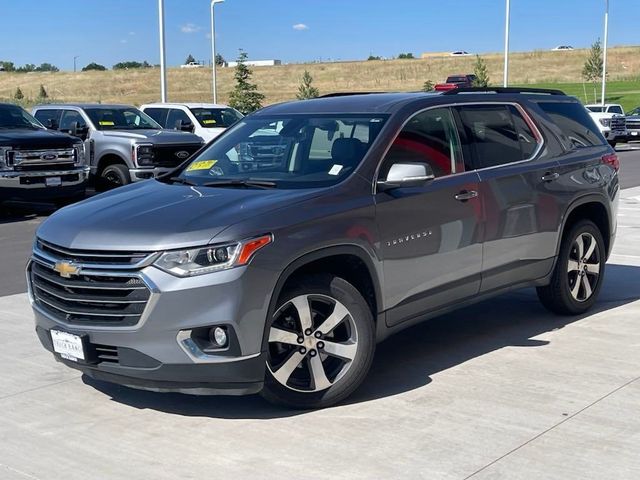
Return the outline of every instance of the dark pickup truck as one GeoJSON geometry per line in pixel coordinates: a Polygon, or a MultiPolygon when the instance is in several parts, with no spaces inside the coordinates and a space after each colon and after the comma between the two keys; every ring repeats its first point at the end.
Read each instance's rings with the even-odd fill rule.
{"type": "Polygon", "coordinates": [[[445,83],[436,84],[434,88],[437,91],[447,91],[452,90],[458,88],[464,88],[473,87],[476,76],[472,74],[468,74],[464,75],[454,75],[447,78],[445,83]]]}
{"type": "Polygon", "coordinates": [[[62,133],[49,131],[21,107],[10,104],[0,104],[0,203],[8,200],[68,202],[84,196],[90,168],[85,163],[84,148],[81,140],[62,133]]]}

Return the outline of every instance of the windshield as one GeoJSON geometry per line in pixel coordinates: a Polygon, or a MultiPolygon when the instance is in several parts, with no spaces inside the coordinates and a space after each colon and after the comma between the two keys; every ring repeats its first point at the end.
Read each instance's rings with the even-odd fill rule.
{"type": "Polygon", "coordinates": [[[606,111],[603,109],[606,107],[598,106],[589,106],[586,108],[592,112],[602,112],[606,111]]]}
{"type": "Polygon", "coordinates": [[[134,107],[117,107],[115,108],[86,108],[85,111],[98,131],[99,130],[127,130],[150,129],[162,129],[162,127],[150,117],[134,107]]]}
{"type": "Polygon", "coordinates": [[[243,118],[242,114],[234,109],[230,108],[189,108],[202,127],[207,128],[227,128],[233,125],[239,120],[243,118]]]}
{"type": "Polygon", "coordinates": [[[234,185],[250,182],[268,182],[271,188],[314,188],[335,185],[352,173],[361,161],[383,126],[387,116],[376,115],[338,116],[293,115],[277,117],[251,116],[241,120],[187,165],[176,180],[195,185],[205,185],[209,183],[230,183],[234,185]]]}
{"type": "Polygon", "coordinates": [[[45,127],[37,120],[22,108],[14,105],[0,105],[0,129],[44,129],[45,127]]]}

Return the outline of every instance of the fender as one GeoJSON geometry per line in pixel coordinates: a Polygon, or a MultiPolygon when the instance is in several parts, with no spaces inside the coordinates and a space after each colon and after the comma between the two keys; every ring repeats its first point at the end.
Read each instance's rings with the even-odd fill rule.
{"type": "Polygon", "coordinates": [[[279,276],[272,294],[268,310],[263,334],[262,351],[265,352],[268,347],[268,329],[270,324],[270,320],[275,310],[278,299],[286,282],[296,270],[312,262],[337,255],[352,255],[357,257],[363,261],[372,279],[378,312],[375,313],[377,325],[377,333],[379,333],[381,328],[387,328],[384,319],[384,313],[380,313],[382,302],[383,300],[381,291],[380,280],[373,261],[363,248],[355,245],[338,245],[319,249],[303,255],[290,263],[279,276]]]}

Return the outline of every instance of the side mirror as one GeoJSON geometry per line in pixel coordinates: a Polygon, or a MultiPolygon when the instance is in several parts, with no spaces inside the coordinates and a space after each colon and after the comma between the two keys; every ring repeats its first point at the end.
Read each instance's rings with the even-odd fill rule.
{"type": "Polygon", "coordinates": [[[53,130],[57,130],[59,129],[59,125],[57,121],[54,119],[52,118],[47,120],[46,125],[45,125],[47,129],[53,130]]]}
{"type": "Polygon", "coordinates": [[[419,187],[436,178],[432,169],[427,163],[407,162],[405,163],[397,163],[392,165],[387,175],[387,178],[383,180],[378,180],[377,184],[379,191],[386,191],[397,188],[419,187]]]}
{"type": "Polygon", "coordinates": [[[187,132],[189,132],[193,133],[195,129],[194,126],[191,122],[187,122],[183,120],[178,120],[175,125],[175,129],[187,132]]]}
{"type": "Polygon", "coordinates": [[[88,129],[87,127],[80,127],[79,122],[72,122],[70,132],[71,135],[86,140],[88,129]]]}

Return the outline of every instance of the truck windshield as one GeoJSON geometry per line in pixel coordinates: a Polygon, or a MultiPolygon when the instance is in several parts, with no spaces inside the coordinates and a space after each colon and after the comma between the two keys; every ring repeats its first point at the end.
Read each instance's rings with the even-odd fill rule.
{"type": "Polygon", "coordinates": [[[116,107],[112,108],[86,108],[85,111],[97,130],[129,130],[152,129],[162,129],[162,127],[150,117],[134,107],[116,107]]]}
{"type": "Polygon", "coordinates": [[[370,116],[366,115],[304,115],[277,116],[279,117],[251,116],[241,120],[199,155],[183,167],[181,174],[171,179],[175,182],[199,186],[215,186],[251,188],[256,186],[272,188],[314,188],[334,185],[349,176],[359,165],[383,126],[387,117],[383,115],[370,116]]]}
{"type": "Polygon", "coordinates": [[[586,108],[592,112],[597,112],[595,113],[601,112],[605,112],[605,107],[599,106],[589,106],[586,108]]]}
{"type": "Polygon", "coordinates": [[[203,128],[227,128],[234,124],[244,116],[233,108],[189,108],[203,128]]]}
{"type": "Polygon", "coordinates": [[[20,107],[13,105],[0,105],[0,129],[44,129],[45,127],[37,120],[23,109],[20,107]]]}

